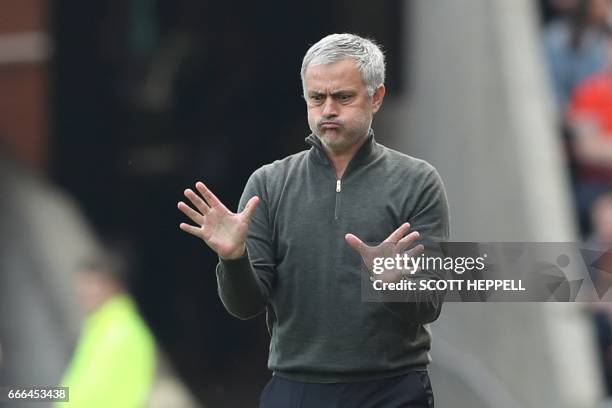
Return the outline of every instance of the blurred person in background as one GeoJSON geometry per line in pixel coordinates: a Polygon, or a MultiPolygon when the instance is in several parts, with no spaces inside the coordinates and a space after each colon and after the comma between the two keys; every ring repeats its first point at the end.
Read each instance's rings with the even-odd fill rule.
{"type": "Polygon", "coordinates": [[[575,184],[578,210],[583,233],[589,232],[591,207],[598,196],[612,188],[612,36],[608,36],[607,45],[608,58],[605,68],[587,78],[579,84],[574,93],[566,116],[568,124],[572,130],[571,153],[576,165],[576,175],[575,184]]]}
{"type": "MultiPolygon", "coordinates": [[[[587,243],[589,248],[593,248],[602,254],[595,262],[595,268],[589,268],[592,274],[591,278],[596,288],[600,288],[597,292],[603,295],[612,284],[612,190],[600,195],[594,202],[591,213],[591,217],[593,233],[587,243]]],[[[612,396],[612,304],[607,300],[602,301],[595,301],[589,304],[593,317],[600,354],[601,367],[608,396],[612,396]]]]}
{"type": "Polygon", "coordinates": [[[118,254],[103,249],[99,254],[84,262],[78,273],[77,280],[77,293],[86,316],[81,334],[68,369],[62,382],[62,386],[69,387],[69,403],[57,405],[64,406],[89,408],[102,407],[142,407],[146,401],[152,388],[155,366],[155,342],[152,334],[140,315],[136,305],[127,293],[123,283],[127,269],[125,263],[118,254]]]}
{"type": "Polygon", "coordinates": [[[435,296],[424,301],[386,302],[363,302],[361,298],[361,255],[371,250],[364,242],[391,242],[411,246],[421,237],[434,241],[448,239],[449,219],[445,191],[438,173],[430,164],[384,147],[375,141],[371,122],[383,103],[385,66],[383,53],[373,42],[351,34],[334,34],[324,38],[310,48],[303,59],[301,75],[311,134],[306,140],[312,148],[260,168],[249,178],[236,213],[232,213],[202,182],[184,192],[194,208],[180,201],[177,206],[195,225],[180,223],[181,229],[203,240],[220,258],[217,270],[219,295],[227,310],[237,318],[248,319],[266,311],[271,338],[268,366],[275,373],[260,397],[261,408],[378,407],[403,406],[430,408],[434,406],[432,389],[427,370],[431,338],[427,324],[438,319],[443,301],[435,296]]]}
{"type": "Polygon", "coordinates": [[[2,345],[2,363],[0,367],[0,385],[49,385],[59,383],[63,372],[70,359],[70,354],[78,337],[80,319],[78,314],[74,283],[74,275],[79,259],[92,251],[95,245],[93,236],[81,212],[72,199],[16,158],[16,154],[0,142],[0,341],[2,345]]]}
{"type": "Polygon", "coordinates": [[[73,407],[97,407],[194,408],[200,406],[177,377],[165,354],[160,351],[148,326],[141,316],[135,302],[128,293],[126,282],[130,268],[124,254],[120,250],[106,247],[81,265],[77,278],[77,285],[79,300],[86,317],[77,346],[61,385],[69,387],[69,403],[57,405],[73,407]]]}
{"type": "Polygon", "coordinates": [[[547,24],[544,31],[544,44],[559,112],[564,112],[575,88],[580,82],[590,75],[602,69],[606,61],[607,33],[610,19],[612,2],[608,0],[579,0],[570,13],[560,15],[547,24]]]}

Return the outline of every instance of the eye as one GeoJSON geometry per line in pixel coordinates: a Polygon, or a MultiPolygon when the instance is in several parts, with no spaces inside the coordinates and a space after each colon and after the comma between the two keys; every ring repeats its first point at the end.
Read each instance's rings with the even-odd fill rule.
{"type": "Polygon", "coordinates": [[[352,95],[348,94],[339,94],[337,97],[338,101],[342,103],[346,103],[350,101],[352,97],[352,95]]]}
{"type": "Polygon", "coordinates": [[[323,99],[323,96],[318,94],[313,94],[309,96],[309,100],[314,104],[318,104],[322,103],[323,99]]]}

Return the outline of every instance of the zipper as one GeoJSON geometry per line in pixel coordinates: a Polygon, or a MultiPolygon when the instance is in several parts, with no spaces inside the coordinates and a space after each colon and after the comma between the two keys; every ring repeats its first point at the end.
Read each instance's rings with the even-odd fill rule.
{"type": "MultiPolygon", "coordinates": [[[[341,179],[336,179],[335,187],[336,195],[335,199],[334,218],[335,221],[339,219],[340,196],[342,189],[342,184],[341,179]]],[[[307,142],[320,151],[328,165],[332,168],[331,170],[335,173],[333,166],[330,160],[327,156],[324,150],[321,145],[313,140],[308,140],[307,137],[307,142]]],[[[355,165],[355,157],[353,157],[348,164],[343,176],[344,178],[355,165]]],[[[359,153],[359,149],[356,153],[356,155],[359,153]]],[[[361,146],[360,150],[361,149],[365,146],[361,146]]]]}
{"type": "Polygon", "coordinates": [[[339,216],[340,197],[341,189],[341,179],[337,179],[336,182],[336,192],[335,203],[334,216],[334,220],[338,220],[339,216]]]}

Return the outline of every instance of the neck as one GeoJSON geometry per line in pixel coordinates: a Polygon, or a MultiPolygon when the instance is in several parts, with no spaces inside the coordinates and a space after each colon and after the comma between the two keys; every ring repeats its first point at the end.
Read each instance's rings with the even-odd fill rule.
{"type": "Polygon", "coordinates": [[[366,132],[366,135],[362,136],[357,142],[343,150],[339,151],[335,151],[330,149],[323,143],[323,147],[333,166],[335,170],[337,179],[341,179],[345,172],[351,160],[355,155],[359,149],[365,142],[367,139],[368,134],[366,132]]]}

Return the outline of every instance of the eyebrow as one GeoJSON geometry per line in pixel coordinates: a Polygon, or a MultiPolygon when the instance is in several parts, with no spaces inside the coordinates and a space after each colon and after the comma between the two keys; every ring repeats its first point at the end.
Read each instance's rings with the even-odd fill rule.
{"type": "MultiPolygon", "coordinates": [[[[342,89],[344,90],[339,90],[331,92],[330,94],[332,97],[340,95],[349,94],[356,94],[357,92],[356,90],[348,89],[342,89]]],[[[324,96],[328,94],[320,91],[311,91],[307,93],[310,96],[324,96]]]]}

